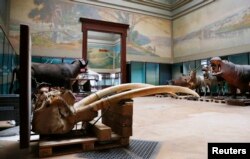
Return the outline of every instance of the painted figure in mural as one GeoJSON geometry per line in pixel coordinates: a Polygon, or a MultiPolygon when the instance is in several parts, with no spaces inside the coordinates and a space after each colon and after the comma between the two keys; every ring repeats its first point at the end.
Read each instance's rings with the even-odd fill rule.
{"type": "Polygon", "coordinates": [[[244,94],[245,92],[249,92],[250,90],[250,84],[249,86],[250,78],[250,65],[238,65],[228,61],[224,60],[223,60],[219,57],[213,57],[210,61],[213,75],[217,76],[218,77],[222,77],[228,84],[231,90],[231,92],[234,98],[236,97],[236,94],[237,88],[244,94]]]}

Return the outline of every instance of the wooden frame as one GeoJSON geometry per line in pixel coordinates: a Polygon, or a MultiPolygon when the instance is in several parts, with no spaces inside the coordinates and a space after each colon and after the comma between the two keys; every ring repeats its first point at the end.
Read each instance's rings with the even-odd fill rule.
{"type": "Polygon", "coordinates": [[[120,34],[121,36],[121,83],[126,83],[126,43],[127,31],[130,25],[111,22],[97,20],[84,18],[80,18],[80,22],[82,23],[82,30],[83,34],[82,47],[82,58],[86,60],[87,58],[87,45],[88,31],[94,31],[111,33],[120,34]]]}
{"type": "Polygon", "coordinates": [[[20,25],[20,75],[21,75],[19,80],[20,82],[20,93],[19,97],[20,111],[20,138],[19,147],[22,149],[28,148],[30,144],[30,127],[31,105],[31,51],[30,46],[31,48],[30,39],[30,30],[28,25],[20,25]]]}

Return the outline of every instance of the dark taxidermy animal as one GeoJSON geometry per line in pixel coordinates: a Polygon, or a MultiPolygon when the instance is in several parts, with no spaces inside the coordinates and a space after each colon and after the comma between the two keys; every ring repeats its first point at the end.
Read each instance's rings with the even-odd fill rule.
{"type": "Polygon", "coordinates": [[[231,93],[235,96],[236,94],[236,90],[237,88],[240,89],[241,93],[249,92],[250,90],[250,84],[249,86],[250,80],[250,65],[240,65],[234,64],[231,62],[225,60],[221,60],[221,58],[219,57],[213,57],[210,61],[211,66],[213,75],[220,77],[222,77],[229,85],[231,89],[231,93]]]}
{"type": "MultiPolygon", "coordinates": [[[[31,69],[32,85],[33,87],[37,87],[38,82],[39,83],[46,83],[51,86],[54,87],[63,87],[66,89],[71,89],[73,81],[81,71],[81,70],[86,68],[87,64],[88,63],[83,60],[79,59],[74,61],[70,64],[62,63],[64,64],[58,64],[38,63],[32,63],[31,69]]],[[[12,92],[14,77],[14,71],[15,71],[18,79],[19,72],[18,69],[14,69],[13,74],[12,83],[9,91],[12,92]]]]}

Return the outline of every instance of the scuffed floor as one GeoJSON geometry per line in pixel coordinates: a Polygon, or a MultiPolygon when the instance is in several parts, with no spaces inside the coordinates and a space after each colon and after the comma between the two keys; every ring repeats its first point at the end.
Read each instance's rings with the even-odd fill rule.
{"type": "Polygon", "coordinates": [[[133,127],[134,133],[132,138],[157,141],[161,141],[161,147],[156,157],[157,159],[207,159],[207,142],[250,142],[250,107],[233,106],[229,105],[210,102],[194,101],[183,100],[168,98],[142,97],[144,98],[138,98],[134,100],[134,123],[133,127]]]}
{"type": "MultiPolygon", "coordinates": [[[[134,99],[133,126],[133,133],[132,140],[137,140],[158,142],[158,151],[151,157],[158,159],[207,159],[207,142],[250,142],[250,106],[245,107],[228,105],[219,103],[209,102],[184,100],[167,97],[160,98],[152,96],[153,97],[142,97],[134,99]]],[[[18,141],[12,141],[18,138],[0,138],[0,153],[4,152],[7,144],[14,144],[18,145],[18,141]]],[[[35,158],[36,154],[36,144],[32,142],[30,151],[18,151],[17,155],[31,153],[28,158],[35,158]]],[[[71,154],[62,156],[52,157],[50,158],[83,158],[78,154],[71,154]]]]}

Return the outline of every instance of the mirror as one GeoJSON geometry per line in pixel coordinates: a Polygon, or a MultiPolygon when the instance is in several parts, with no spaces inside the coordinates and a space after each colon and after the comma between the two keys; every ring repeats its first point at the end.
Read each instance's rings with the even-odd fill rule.
{"type": "MultiPolygon", "coordinates": [[[[119,69],[116,64],[113,64],[114,68],[111,69],[113,72],[108,76],[120,79],[118,83],[126,83],[127,79],[126,72],[126,45],[127,31],[130,25],[117,23],[98,20],[84,18],[80,18],[80,22],[82,23],[82,30],[83,34],[82,45],[82,58],[86,60],[90,60],[89,59],[88,55],[93,56],[95,55],[87,52],[93,52],[93,48],[92,51],[88,47],[88,37],[94,36],[96,35],[91,35],[92,34],[96,34],[105,35],[105,37],[110,37],[114,39],[113,42],[117,40],[116,37],[120,37],[120,42],[118,42],[120,45],[119,50],[120,48],[120,55],[116,54],[114,54],[121,58],[117,59],[118,62],[120,66],[119,69]],[[121,72],[119,73],[117,75],[117,72],[121,72]],[[90,35],[90,36],[87,35],[90,34],[90,35]],[[111,35],[106,35],[109,34],[111,35]]],[[[111,50],[105,49],[98,50],[99,53],[108,52],[111,50]]],[[[104,73],[102,78],[106,78],[106,77],[104,73]]],[[[114,79],[113,83],[115,86],[116,82],[114,79]]],[[[118,52],[116,49],[114,52],[118,52]]],[[[101,54],[99,55],[97,56],[101,56],[101,54]]]]}
{"type": "Polygon", "coordinates": [[[120,34],[110,33],[101,32],[95,31],[88,31],[87,35],[87,50],[88,66],[88,70],[92,70],[90,71],[95,72],[101,76],[96,84],[96,81],[90,81],[92,86],[95,85],[102,86],[99,89],[105,88],[110,86],[117,85],[121,83],[121,77],[120,79],[121,71],[121,66],[120,62],[121,58],[121,38],[120,34]]]}

